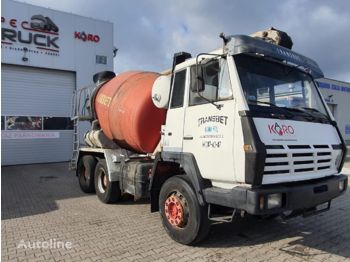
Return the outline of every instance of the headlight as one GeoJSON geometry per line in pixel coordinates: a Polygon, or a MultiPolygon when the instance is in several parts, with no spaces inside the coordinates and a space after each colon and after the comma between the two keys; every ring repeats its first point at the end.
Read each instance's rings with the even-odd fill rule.
{"type": "Polygon", "coordinates": [[[345,180],[341,181],[339,181],[339,191],[343,191],[345,188],[345,180]]]}
{"type": "Polygon", "coordinates": [[[276,194],[272,194],[268,195],[267,200],[267,208],[270,209],[278,208],[282,207],[282,194],[280,193],[274,193],[276,194]]]}

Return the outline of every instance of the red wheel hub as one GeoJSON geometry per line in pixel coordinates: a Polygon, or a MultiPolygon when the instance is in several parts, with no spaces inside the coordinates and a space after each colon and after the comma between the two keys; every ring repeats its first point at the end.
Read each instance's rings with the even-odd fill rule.
{"type": "Polygon", "coordinates": [[[184,209],[181,200],[175,195],[170,195],[165,202],[165,215],[167,219],[170,224],[177,227],[181,227],[184,223],[185,222],[184,209]]]}
{"type": "Polygon", "coordinates": [[[107,187],[108,182],[107,179],[107,175],[105,174],[104,173],[103,182],[104,187],[107,187]]]}

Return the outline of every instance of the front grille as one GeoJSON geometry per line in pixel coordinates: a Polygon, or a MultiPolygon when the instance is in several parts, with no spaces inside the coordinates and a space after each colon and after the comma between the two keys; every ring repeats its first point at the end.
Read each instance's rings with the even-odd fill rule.
{"type": "Polygon", "coordinates": [[[288,145],[288,148],[291,149],[307,149],[312,148],[308,145],[288,145]]]}
{"type": "Polygon", "coordinates": [[[326,156],[331,155],[331,152],[318,152],[317,155],[320,156],[326,156]]]}
{"type": "Polygon", "coordinates": [[[297,174],[313,172],[330,170],[333,166],[334,162],[332,154],[333,150],[331,146],[327,145],[267,145],[266,148],[267,152],[265,165],[264,170],[264,175],[293,174],[297,174]]]}

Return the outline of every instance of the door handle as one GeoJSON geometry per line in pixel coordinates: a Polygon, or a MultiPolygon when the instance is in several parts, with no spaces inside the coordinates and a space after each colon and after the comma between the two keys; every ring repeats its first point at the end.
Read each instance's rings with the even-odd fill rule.
{"type": "Polygon", "coordinates": [[[189,136],[191,135],[187,136],[184,136],[183,139],[186,140],[193,140],[193,136],[189,136]]]}
{"type": "Polygon", "coordinates": [[[172,132],[168,132],[168,136],[172,136],[172,132]]]}

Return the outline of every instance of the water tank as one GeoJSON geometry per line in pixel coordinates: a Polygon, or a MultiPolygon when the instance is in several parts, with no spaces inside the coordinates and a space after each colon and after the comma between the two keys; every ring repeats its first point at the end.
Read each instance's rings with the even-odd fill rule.
{"type": "Polygon", "coordinates": [[[102,129],[108,138],[117,142],[121,147],[141,153],[150,153],[154,151],[160,139],[160,135],[161,125],[165,123],[166,110],[158,108],[152,103],[152,88],[155,81],[159,76],[159,73],[147,72],[139,72],[127,72],[117,75],[101,87],[96,94],[94,102],[96,114],[102,129]]]}

